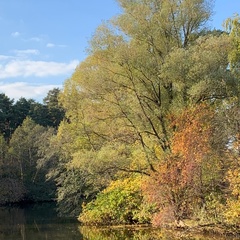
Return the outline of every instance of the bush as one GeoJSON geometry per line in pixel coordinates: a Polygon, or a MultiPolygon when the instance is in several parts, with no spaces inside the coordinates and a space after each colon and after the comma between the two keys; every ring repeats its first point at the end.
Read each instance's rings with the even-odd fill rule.
{"type": "Polygon", "coordinates": [[[143,209],[144,204],[142,204],[144,200],[140,188],[141,180],[138,176],[134,178],[129,178],[122,180],[118,180],[113,182],[102,192],[98,194],[96,199],[83,207],[83,211],[79,217],[79,221],[87,225],[116,225],[123,224],[146,223],[150,223],[150,215],[149,213],[152,208],[150,205],[147,209],[143,209]]]}

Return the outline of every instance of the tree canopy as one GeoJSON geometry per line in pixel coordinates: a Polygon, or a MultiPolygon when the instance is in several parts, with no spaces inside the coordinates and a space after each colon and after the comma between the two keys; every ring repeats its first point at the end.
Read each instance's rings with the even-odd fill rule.
{"type": "MultiPolygon", "coordinates": [[[[123,10],[122,14],[98,27],[89,47],[89,55],[77,68],[72,77],[65,82],[60,98],[61,103],[66,110],[67,121],[63,121],[60,125],[57,138],[61,143],[68,168],[85,172],[81,177],[91,183],[88,187],[99,190],[108,186],[113,181],[138,173],[146,178],[142,191],[156,196],[149,201],[156,205],[160,215],[154,221],[161,224],[165,212],[177,220],[197,214],[190,209],[201,209],[208,204],[210,212],[212,202],[217,196],[219,207],[225,200],[224,195],[228,162],[224,161],[225,154],[229,151],[228,144],[236,132],[232,127],[222,128],[229,121],[230,111],[236,108],[239,82],[236,72],[229,68],[232,53],[237,51],[234,34],[228,32],[207,30],[206,25],[212,14],[212,1],[195,0],[171,1],[157,1],[149,0],[139,1],[120,0],[119,3],[123,10]],[[208,171],[214,174],[210,177],[208,171]]],[[[82,219],[89,223],[86,210],[82,219]]],[[[99,208],[97,199],[95,209],[99,208]]],[[[89,218],[93,211],[89,210],[89,218]]],[[[99,195],[99,200],[105,195],[99,195]]]]}

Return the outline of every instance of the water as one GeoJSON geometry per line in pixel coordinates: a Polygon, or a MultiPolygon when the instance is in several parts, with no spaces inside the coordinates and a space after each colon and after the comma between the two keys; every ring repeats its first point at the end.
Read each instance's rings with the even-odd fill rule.
{"type": "Polygon", "coordinates": [[[32,204],[19,207],[12,207],[0,208],[0,240],[60,240],[83,239],[81,234],[78,228],[79,224],[76,220],[69,219],[63,218],[59,218],[56,213],[56,209],[55,204],[45,203],[41,204],[32,204]]]}
{"type": "Polygon", "coordinates": [[[234,240],[240,238],[232,238],[224,236],[193,234],[180,231],[176,232],[165,231],[157,229],[139,227],[139,228],[126,227],[112,228],[106,228],[82,227],[77,221],[73,219],[59,218],[56,213],[54,204],[44,204],[29,205],[22,207],[12,207],[0,208],[0,240],[76,240],[150,240],[175,240],[179,239],[184,240],[234,240]]]}

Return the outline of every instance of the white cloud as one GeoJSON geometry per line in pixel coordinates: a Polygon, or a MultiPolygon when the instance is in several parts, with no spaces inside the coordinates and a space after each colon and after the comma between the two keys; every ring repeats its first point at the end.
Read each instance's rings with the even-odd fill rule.
{"type": "Polygon", "coordinates": [[[63,48],[67,47],[67,45],[59,44],[47,43],[46,47],[48,48],[59,47],[63,48]]]}
{"type": "Polygon", "coordinates": [[[2,61],[11,59],[15,58],[12,56],[4,55],[0,55],[0,61],[2,61]]]}
{"type": "Polygon", "coordinates": [[[1,82],[0,83],[0,92],[4,92],[9,98],[17,100],[22,97],[27,98],[25,99],[33,98],[33,99],[41,101],[47,94],[49,90],[51,90],[54,88],[60,88],[63,86],[59,85],[32,85],[28,83],[24,82],[7,83],[1,82]]]}
{"type": "Polygon", "coordinates": [[[55,44],[51,43],[47,43],[46,47],[51,48],[55,47],[55,44]]]}
{"type": "Polygon", "coordinates": [[[20,36],[20,33],[16,31],[16,32],[11,33],[11,35],[12,37],[16,37],[20,36]]]}
{"type": "Polygon", "coordinates": [[[43,36],[37,37],[39,36],[35,37],[23,38],[21,40],[25,42],[39,42],[37,43],[42,42],[43,42],[45,37],[43,36]]]}
{"type": "Polygon", "coordinates": [[[41,42],[42,40],[42,38],[37,37],[33,37],[29,39],[30,41],[41,42]]]}
{"type": "Polygon", "coordinates": [[[75,69],[79,62],[78,60],[74,60],[68,63],[50,62],[43,61],[21,60],[13,60],[5,64],[0,64],[0,79],[12,78],[17,77],[28,77],[32,76],[37,77],[42,77],[53,76],[64,75],[72,73],[75,69]]]}
{"type": "Polygon", "coordinates": [[[40,52],[36,49],[27,49],[25,50],[13,50],[14,53],[18,56],[23,57],[21,56],[32,55],[38,55],[39,53],[40,52]]]}

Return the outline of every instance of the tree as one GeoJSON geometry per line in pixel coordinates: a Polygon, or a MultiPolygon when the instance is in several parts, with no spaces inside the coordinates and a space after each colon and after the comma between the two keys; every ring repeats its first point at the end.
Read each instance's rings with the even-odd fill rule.
{"type": "MultiPolygon", "coordinates": [[[[127,12],[120,17],[117,22],[123,32],[131,36],[127,39],[122,35],[116,35],[112,29],[104,27],[99,28],[92,42],[92,54],[77,69],[71,79],[66,82],[62,95],[62,102],[67,112],[67,117],[70,121],[69,125],[75,125],[74,129],[82,129],[81,134],[88,143],[88,148],[98,151],[104,144],[121,141],[133,145],[141,145],[146,154],[146,160],[149,165],[149,169],[154,169],[154,164],[158,162],[154,149],[157,145],[167,154],[171,152],[171,137],[174,130],[168,119],[171,114],[182,109],[190,104],[196,104],[202,101],[216,101],[233,95],[229,81],[232,77],[226,70],[228,64],[227,53],[230,47],[229,38],[225,35],[217,37],[209,36],[198,39],[195,43],[188,47],[184,44],[179,46],[176,36],[170,34],[173,40],[164,42],[157,42],[157,40],[166,37],[161,31],[153,31],[154,28],[167,28],[160,20],[156,24],[155,20],[161,17],[162,11],[171,14],[173,9],[164,1],[159,2],[166,4],[163,8],[151,9],[148,4],[140,2],[124,3],[127,12]],[[153,46],[145,39],[148,33],[159,46],[153,46]],[[149,21],[153,19],[149,24],[147,16],[152,10],[153,12],[149,21]],[[125,23],[128,16],[130,18],[129,25],[125,23]],[[160,48],[169,50],[163,54],[160,48]],[[135,21],[129,16],[130,9],[135,21]],[[149,31],[144,24],[140,25],[142,20],[149,28],[149,31]],[[165,44],[172,43],[171,47],[165,44]],[[132,23],[135,28],[131,27],[132,23]],[[143,18],[147,18],[145,22],[143,18]]],[[[178,29],[178,36],[182,35],[182,24],[178,29]]],[[[188,12],[180,6],[174,10],[188,12]]],[[[206,21],[207,12],[202,18],[202,22],[206,21]]],[[[173,18],[168,27],[174,26],[173,18]]],[[[198,25],[193,27],[195,32],[198,25]]]]}
{"type": "Polygon", "coordinates": [[[7,97],[5,94],[1,93],[0,96],[0,130],[3,135],[4,135],[5,139],[9,139],[13,130],[12,121],[13,123],[13,108],[12,110],[13,104],[13,100],[7,97]]]}
{"type": "Polygon", "coordinates": [[[172,46],[183,47],[187,47],[191,34],[198,32],[204,28],[204,24],[208,21],[212,13],[212,1],[196,0],[193,1],[189,0],[185,0],[180,2],[176,0],[171,1],[159,0],[161,1],[146,0],[135,1],[123,0],[118,1],[125,12],[119,17],[117,22],[125,33],[135,39],[145,42],[155,50],[157,54],[161,55],[170,51],[172,46]]]}
{"type": "Polygon", "coordinates": [[[50,90],[47,95],[43,100],[44,105],[46,105],[48,109],[48,113],[50,122],[50,126],[57,128],[62,120],[63,120],[65,112],[63,108],[60,105],[58,99],[60,93],[60,89],[56,88],[50,90]]]}
{"type": "Polygon", "coordinates": [[[30,111],[28,116],[29,116],[37,123],[41,125],[46,127],[48,126],[52,127],[57,128],[62,120],[63,120],[65,112],[58,102],[58,95],[60,94],[60,90],[56,88],[53,88],[55,89],[49,91],[47,95],[43,100],[43,104],[34,102],[31,105],[30,111]]]}
{"type": "Polygon", "coordinates": [[[14,130],[20,125],[21,125],[25,118],[30,115],[30,111],[32,107],[35,103],[36,102],[32,99],[30,99],[28,100],[22,97],[23,98],[21,98],[15,102],[13,106],[14,122],[15,127],[14,130]]]}
{"type": "Polygon", "coordinates": [[[46,171],[41,170],[40,172],[37,168],[37,163],[39,158],[38,154],[39,144],[42,134],[47,130],[42,126],[36,124],[31,118],[27,117],[23,122],[22,125],[17,128],[12,136],[9,146],[10,146],[10,157],[12,164],[15,168],[15,176],[18,180],[18,181],[24,185],[28,192],[27,192],[26,200],[43,200],[49,197],[46,197],[48,190],[45,183],[45,177],[46,171]]]}
{"type": "Polygon", "coordinates": [[[3,135],[0,135],[0,205],[10,203],[18,202],[24,199],[25,189],[22,183],[18,181],[17,177],[13,174],[14,172],[14,166],[12,166],[10,160],[8,156],[8,145],[3,135]]]}
{"type": "Polygon", "coordinates": [[[49,117],[48,110],[47,106],[40,103],[34,103],[31,107],[29,117],[30,117],[38,124],[42,126],[47,127],[49,124],[50,126],[50,121],[49,117]]]}
{"type": "Polygon", "coordinates": [[[240,41],[239,35],[240,27],[240,18],[238,14],[237,14],[232,18],[228,18],[224,23],[225,30],[228,32],[231,38],[233,46],[233,48],[229,55],[230,65],[231,69],[234,71],[240,72],[239,71],[239,65],[240,55],[239,51],[240,41]]]}
{"type": "Polygon", "coordinates": [[[3,171],[4,163],[6,158],[7,150],[8,149],[7,144],[2,134],[0,136],[0,175],[3,175],[3,171]]]}
{"type": "Polygon", "coordinates": [[[109,24],[100,26],[93,37],[87,59],[80,64],[71,78],[65,82],[64,88],[60,96],[60,101],[66,111],[66,120],[61,123],[57,137],[61,144],[61,152],[65,159],[64,165],[80,172],[84,170],[84,180],[87,175],[91,180],[97,179],[96,183],[88,186],[93,189],[97,188],[101,190],[119,177],[118,173],[123,171],[129,174],[133,172],[143,174],[153,179],[159,179],[151,186],[168,186],[169,192],[175,193],[175,199],[170,196],[165,204],[171,207],[171,201],[175,201],[175,212],[174,216],[177,220],[185,216],[191,216],[190,204],[185,204],[189,195],[191,200],[201,199],[198,206],[202,206],[205,197],[208,193],[204,192],[200,196],[196,196],[197,189],[211,186],[210,182],[221,186],[222,169],[216,168],[215,175],[216,179],[206,178],[203,185],[200,175],[209,168],[206,159],[210,159],[214,167],[222,161],[220,157],[226,148],[229,136],[222,129],[219,134],[216,129],[220,129],[220,110],[225,109],[236,96],[236,91],[238,84],[236,77],[228,68],[229,64],[228,54],[232,49],[232,44],[228,34],[208,34],[202,35],[204,24],[211,15],[210,1],[197,0],[171,1],[155,1],[151,0],[139,1],[120,0],[120,4],[123,8],[123,13],[109,24]],[[182,128],[186,138],[178,132],[179,127],[174,119],[182,120],[182,128]],[[219,138],[211,143],[207,129],[219,138]],[[206,108],[213,115],[215,120],[208,122],[206,108]],[[192,119],[194,123],[189,125],[180,116],[184,116],[188,119],[192,119]],[[201,119],[194,119],[194,113],[199,114],[201,108],[204,115],[196,115],[201,119]],[[192,153],[186,150],[187,146],[193,148],[192,153]],[[196,171],[198,177],[194,178],[192,170],[196,171]],[[213,151],[218,143],[222,143],[213,151]],[[201,148],[210,150],[203,152],[201,148]],[[199,136],[195,135],[196,128],[199,136]],[[212,125],[209,130],[207,124],[212,125]],[[181,153],[179,159],[177,152],[181,153]],[[138,159],[135,154],[140,154],[138,159]]]}
{"type": "MultiPolygon", "coordinates": [[[[214,143],[213,138],[215,129],[214,124],[215,118],[214,113],[214,109],[205,104],[201,104],[187,109],[174,118],[172,123],[176,128],[172,140],[172,154],[168,156],[165,160],[160,161],[156,172],[152,173],[152,177],[146,180],[143,189],[150,203],[154,203],[158,206],[159,212],[152,218],[155,225],[163,225],[167,222],[171,223],[175,221],[179,222],[185,218],[197,217],[200,209],[202,216],[204,213],[204,219],[200,218],[200,220],[216,220],[213,215],[218,211],[217,209],[221,202],[217,202],[216,199],[211,199],[212,196],[217,197],[223,204],[224,198],[224,192],[226,189],[222,187],[224,182],[224,168],[225,166],[223,161],[226,157],[214,148],[214,143]],[[212,214],[212,207],[216,208],[214,214],[212,214]],[[211,201],[216,201],[213,206],[211,201]]],[[[220,212],[218,212],[218,221],[220,218],[220,212]]]]}

